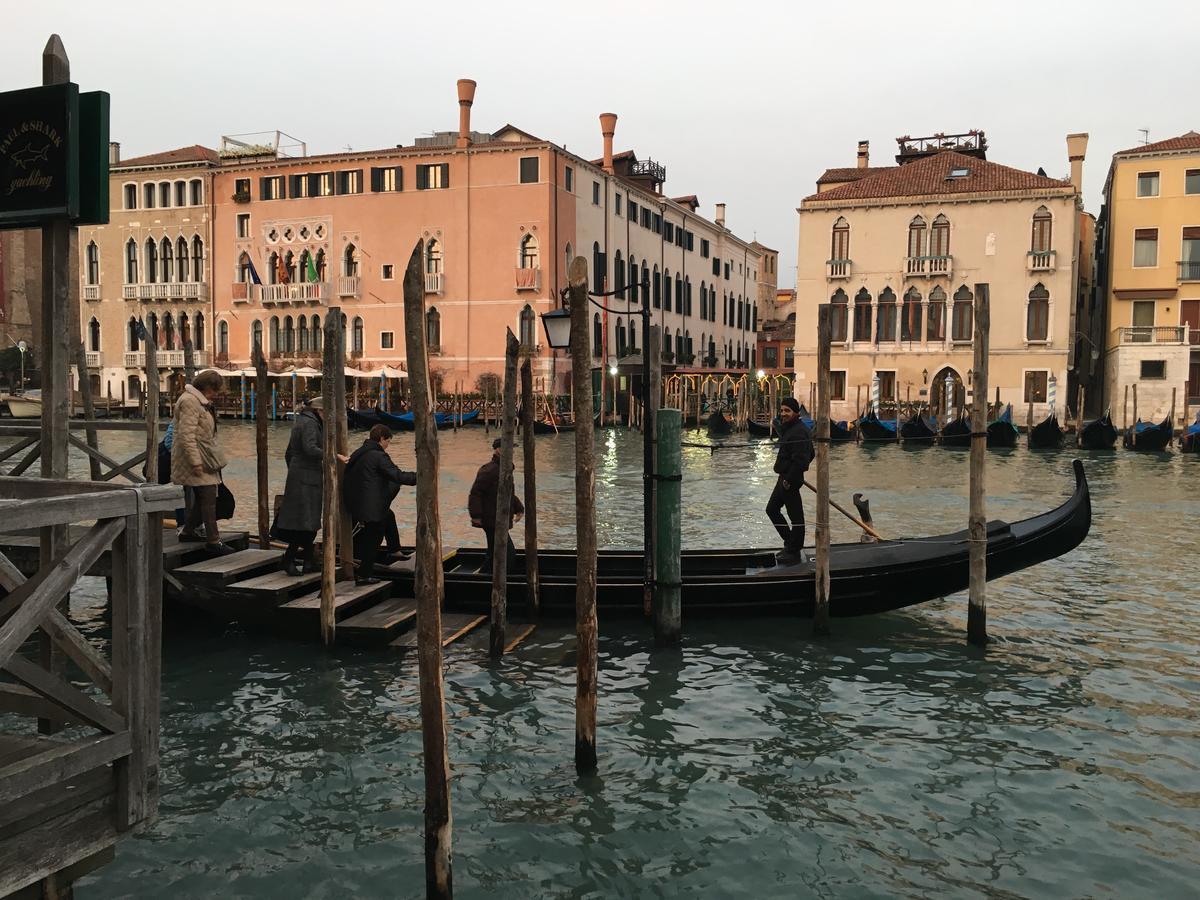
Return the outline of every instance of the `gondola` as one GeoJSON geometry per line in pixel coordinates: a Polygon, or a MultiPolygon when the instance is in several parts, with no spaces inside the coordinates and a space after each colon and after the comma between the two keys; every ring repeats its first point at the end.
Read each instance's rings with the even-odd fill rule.
{"type": "Polygon", "coordinates": [[[1127,449],[1150,452],[1163,451],[1168,447],[1173,435],[1173,430],[1170,415],[1160,423],[1143,422],[1139,419],[1131,429],[1127,429],[1123,439],[1123,446],[1127,449]]]}
{"type": "Polygon", "coordinates": [[[836,421],[830,421],[830,438],[831,442],[853,442],[855,439],[855,433],[853,428],[846,420],[836,421]]]}
{"type": "Polygon", "coordinates": [[[942,429],[940,436],[941,445],[945,447],[958,447],[969,448],[971,439],[971,425],[969,419],[960,413],[953,421],[949,421],[942,429]]]}
{"type": "Polygon", "coordinates": [[[1180,444],[1182,452],[1187,453],[1200,453],[1200,414],[1198,414],[1195,422],[1187,427],[1182,435],[1180,444]]]}
{"type": "Polygon", "coordinates": [[[999,417],[987,425],[987,447],[1001,449],[1015,448],[1019,432],[1012,421],[1012,405],[1008,404],[999,417]]]}
{"type": "Polygon", "coordinates": [[[931,446],[937,437],[936,418],[928,419],[919,412],[902,424],[900,431],[900,437],[906,445],[911,443],[916,446],[931,446]]]}
{"type": "Polygon", "coordinates": [[[533,434],[554,434],[570,432],[574,432],[574,423],[569,421],[558,421],[556,424],[546,420],[535,420],[533,423],[533,434]]]}
{"type": "Polygon", "coordinates": [[[369,429],[380,422],[379,411],[373,408],[352,409],[348,408],[347,413],[348,424],[350,429],[369,429]]]}
{"type": "Polygon", "coordinates": [[[1028,445],[1030,449],[1061,449],[1064,442],[1064,433],[1058,421],[1056,413],[1052,412],[1041,422],[1034,426],[1029,432],[1028,445]]]}
{"type": "Polygon", "coordinates": [[[772,437],[775,433],[772,422],[761,422],[751,419],[747,420],[747,427],[749,435],[753,437],[772,437]]]}
{"type": "MultiPolygon", "coordinates": [[[[399,414],[377,411],[379,421],[395,431],[415,431],[414,415],[412,411],[399,414]]],[[[437,429],[444,429],[453,428],[458,418],[456,414],[446,413],[435,413],[435,420],[437,429]]],[[[467,425],[479,416],[480,411],[476,410],[462,415],[462,424],[467,425]]]]}
{"type": "MultiPolygon", "coordinates": [[[[831,615],[845,617],[879,613],[909,607],[968,588],[970,536],[964,530],[942,535],[869,543],[834,544],[831,548],[831,615]]],[[[685,616],[811,615],[814,603],[815,566],[811,561],[789,566],[777,565],[774,550],[686,550],[682,555],[682,600],[685,616]]],[[[1082,463],[1074,461],[1075,486],[1071,497],[1054,510],[1016,522],[991,521],[987,525],[987,579],[991,580],[1066,554],[1081,543],[1088,533],[1091,521],[1090,497],[1082,463]]],[[[640,550],[600,551],[597,563],[597,602],[602,615],[643,615],[643,556],[640,550]]],[[[444,562],[446,607],[456,611],[487,613],[491,600],[491,568],[483,566],[483,548],[455,550],[444,562]]],[[[539,550],[541,611],[545,616],[572,616],[575,612],[576,572],[575,550],[539,550]]],[[[519,551],[510,582],[510,594],[524,591],[524,552],[519,551]]],[[[413,572],[398,569],[387,573],[402,591],[412,591],[413,572]]]]}
{"type": "Polygon", "coordinates": [[[714,410],[709,416],[706,423],[709,436],[724,435],[732,434],[732,423],[718,410],[714,410]]]}
{"type": "Polygon", "coordinates": [[[480,416],[480,410],[476,409],[461,414],[455,413],[448,414],[448,418],[444,421],[439,421],[439,428],[452,427],[465,427],[476,423],[480,416]]]}
{"type": "Polygon", "coordinates": [[[874,410],[870,410],[858,420],[857,426],[864,442],[894,442],[898,440],[897,429],[895,421],[884,421],[879,418],[874,410]]]}
{"type": "Polygon", "coordinates": [[[1080,445],[1081,449],[1098,450],[1112,450],[1119,434],[1111,419],[1110,412],[1106,410],[1101,417],[1084,425],[1080,434],[1080,445]]]}

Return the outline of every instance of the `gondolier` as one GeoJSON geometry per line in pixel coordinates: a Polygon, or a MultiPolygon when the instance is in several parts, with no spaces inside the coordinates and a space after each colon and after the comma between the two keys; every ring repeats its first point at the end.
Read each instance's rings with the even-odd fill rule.
{"type": "Polygon", "coordinates": [[[767,515],[784,541],[784,550],[776,556],[779,563],[786,565],[803,561],[803,548],[805,533],[805,523],[801,491],[805,473],[814,458],[814,451],[811,432],[799,416],[800,404],[793,398],[787,397],[780,404],[780,430],[779,445],[774,470],[779,476],[766,508],[767,515]],[[782,514],[786,509],[787,517],[782,514]]]}

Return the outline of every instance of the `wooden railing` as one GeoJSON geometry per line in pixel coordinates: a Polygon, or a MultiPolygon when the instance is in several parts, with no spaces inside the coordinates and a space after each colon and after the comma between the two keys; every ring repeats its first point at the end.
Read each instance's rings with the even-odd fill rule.
{"type": "MultiPolygon", "coordinates": [[[[83,430],[96,432],[127,431],[146,432],[145,422],[110,419],[91,420],[73,419],[69,422],[68,447],[76,449],[101,465],[96,482],[107,482],[119,477],[135,485],[145,483],[140,469],[147,458],[144,448],[128,460],[119,461],[92,447],[75,432],[83,430]]],[[[2,423],[0,427],[0,441],[14,441],[0,450],[0,466],[15,460],[7,472],[0,472],[0,484],[6,483],[4,476],[12,477],[24,475],[40,457],[44,446],[41,425],[33,424],[2,423]]],[[[167,422],[159,422],[159,430],[165,430],[167,422]]]]}

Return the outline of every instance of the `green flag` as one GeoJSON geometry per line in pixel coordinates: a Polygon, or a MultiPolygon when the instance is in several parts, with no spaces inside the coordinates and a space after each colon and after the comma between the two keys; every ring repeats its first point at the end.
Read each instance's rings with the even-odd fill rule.
{"type": "Polygon", "coordinates": [[[307,259],[307,269],[306,280],[311,283],[319,282],[319,277],[312,254],[310,254],[307,259]]]}

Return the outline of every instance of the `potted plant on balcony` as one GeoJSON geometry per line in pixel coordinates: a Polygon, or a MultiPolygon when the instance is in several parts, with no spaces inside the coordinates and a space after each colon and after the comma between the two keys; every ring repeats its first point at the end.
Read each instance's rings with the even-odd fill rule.
{"type": "Polygon", "coordinates": [[[703,358],[702,363],[704,366],[711,367],[716,367],[717,363],[717,356],[710,355],[703,358]]]}
{"type": "Polygon", "coordinates": [[[674,363],[674,353],[671,351],[664,351],[661,355],[661,361],[664,363],[674,363]]]}
{"type": "Polygon", "coordinates": [[[251,193],[247,190],[243,190],[241,191],[236,191],[232,196],[233,201],[240,204],[243,204],[251,202],[251,193]]]}

